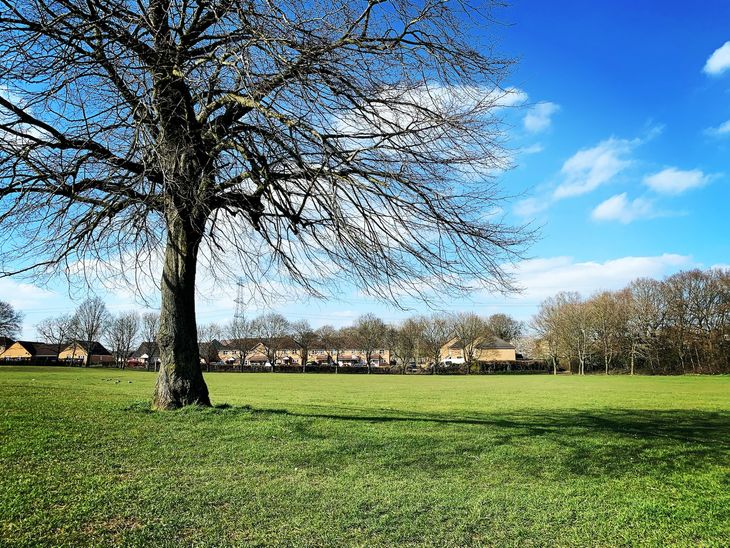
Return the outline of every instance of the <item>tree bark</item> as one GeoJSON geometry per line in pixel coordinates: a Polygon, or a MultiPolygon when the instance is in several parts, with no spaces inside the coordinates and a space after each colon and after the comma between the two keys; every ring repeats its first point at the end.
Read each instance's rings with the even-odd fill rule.
{"type": "Polygon", "coordinates": [[[195,284],[198,249],[203,235],[204,219],[195,219],[175,212],[168,215],[168,236],[161,285],[161,304],[158,343],[161,362],[152,405],[157,409],[173,409],[193,404],[211,406],[207,385],[203,378],[200,361],[195,314],[195,284]]]}
{"type": "Polygon", "coordinates": [[[630,375],[634,376],[635,356],[635,351],[633,347],[632,345],[632,347],[630,359],[630,375]]]}

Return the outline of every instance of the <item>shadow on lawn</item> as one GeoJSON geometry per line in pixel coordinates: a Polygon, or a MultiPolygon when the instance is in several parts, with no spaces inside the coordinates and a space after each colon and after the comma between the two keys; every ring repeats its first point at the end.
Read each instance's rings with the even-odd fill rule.
{"type": "MultiPolygon", "coordinates": [[[[372,409],[341,408],[329,412],[225,406],[220,408],[225,414],[243,412],[262,417],[287,417],[296,420],[295,434],[305,441],[323,438],[321,429],[315,432],[308,427],[310,419],[326,419],[336,421],[390,425],[411,423],[407,428],[362,431],[362,437],[372,437],[361,446],[353,439],[344,440],[337,450],[341,454],[355,454],[376,451],[400,453],[400,462],[410,462],[418,466],[435,467],[440,462],[456,466],[468,464],[463,455],[491,457],[497,449],[507,446],[518,446],[523,472],[540,474],[549,469],[582,476],[621,476],[638,472],[661,478],[667,473],[724,465],[730,458],[730,413],[689,410],[610,409],[552,411],[549,415],[530,411],[500,414],[468,415],[397,412],[372,413],[372,409]],[[431,441],[414,445],[408,441],[410,437],[431,441]],[[380,449],[373,449],[372,441],[381,442],[380,449]],[[392,444],[403,444],[400,449],[392,444]]],[[[326,461],[335,454],[319,456],[326,461]]]]}
{"type": "MultiPolygon", "coordinates": [[[[615,408],[551,410],[547,413],[531,410],[500,413],[434,413],[337,406],[312,406],[294,410],[221,404],[211,408],[186,408],[160,416],[185,418],[209,430],[207,436],[243,427],[238,418],[255,419],[260,428],[267,428],[267,421],[281,421],[273,444],[271,436],[261,439],[275,460],[298,466],[346,467],[353,462],[395,462],[435,473],[448,469],[467,468],[478,462],[517,467],[522,477],[556,474],[609,478],[640,474],[661,480],[673,472],[699,471],[726,466],[730,459],[730,411],[622,409],[615,408]],[[294,452],[289,443],[297,444],[294,452]]],[[[142,411],[142,407],[130,406],[129,410],[142,411]]],[[[150,413],[148,403],[144,413],[150,413]]]]}
{"type": "MultiPolygon", "coordinates": [[[[730,449],[730,413],[687,410],[600,409],[590,411],[574,410],[553,411],[548,415],[528,412],[504,414],[466,415],[443,415],[408,412],[396,414],[372,415],[312,412],[296,412],[283,409],[254,408],[250,406],[236,407],[225,404],[217,408],[265,414],[305,418],[311,418],[374,423],[396,423],[403,422],[432,423],[448,425],[473,425],[523,431],[519,435],[539,436],[574,430],[587,430],[646,438],[668,438],[682,442],[719,444],[726,449],[730,449]]],[[[340,408],[356,414],[359,410],[355,408],[340,408]]]]}

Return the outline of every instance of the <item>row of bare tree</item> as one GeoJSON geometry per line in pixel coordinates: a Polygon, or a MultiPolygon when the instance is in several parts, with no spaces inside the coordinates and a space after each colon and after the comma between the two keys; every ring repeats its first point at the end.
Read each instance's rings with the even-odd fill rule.
{"type": "Polygon", "coordinates": [[[651,373],[730,373],[730,270],[712,269],[683,271],[661,280],[642,278],[636,280],[620,291],[603,291],[585,300],[576,292],[562,292],[544,301],[532,322],[536,338],[535,351],[551,363],[555,372],[561,367],[581,374],[593,370],[603,370],[606,374],[623,370],[632,374],[638,369],[651,373]]]}
{"type": "Polygon", "coordinates": [[[106,345],[114,357],[118,367],[124,368],[128,357],[137,346],[140,338],[146,341],[155,341],[159,327],[159,314],[151,312],[140,315],[136,312],[124,312],[114,315],[107,308],[102,299],[95,297],[83,301],[73,313],[46,318],[36,325],[37,334],[46,342],[57,346],[59,352],[70,343],[74,341],[78,342],[90,351],[96,341],[106,345]]]}
{"type": "MultiPolygon", "coordinates": [[[[514,341],[523,334],[525,325],[505,314],[495,314],[486,319],[472,313],[444,314],[411,317],[396,325],[389,325],[372,313],[362,315],[350,326],[338,328],[327,324],[315,330],[306,319],[292,322],[279,313],[266,313],[252,319],[237,317],[225,325],[213,323],[200,326],[198,332],[200,355],[208,365],[220,359],[221,340],[230,340],[239,363],[245,363],[256,350],[254,341],[263,343],[268,361],[275,365],[278,351],[294,347],[299,350],[303,366],[301,370],[306,371],[310,352],[315,349],[327,352],[329,362],[337,362],[339,353],[347,349],[356,349],[362,352],[369,371],[375,356],[387,348],[393,361],[405,372],[407,365],[418,361],[437,365],[433,368],[435,373],[442,358],[441,349],[451,338],[458,337],[464,344],[464,355],[468,372],[475,361],[477,343],[487,337],[496,336],[507,341],[514,341]]],[[[46,342],[57,346],[59,352],[74,340],[89,348],[96,341],[102,341],[112,353],[118,367],[124,368],[131,353],[142,342],[153,343],[148,351],[154,354],[159,326],[159,314],[152,312],[141,314],[134,312],[110,313],[102,299],[97,297],[85,300],[73,313],[43,319],[36,327],[39,336],[46,342]]]]}
{"type": "MultiPolygon", "coordinates": [[[[395,361],[404,374],[408,364],[419,361],[435,365],[434,372],[441,361],[441,349],[452,338],[457,337],[464,342],[465,360],[469,366],[474,362],[477,342],[493,335],[511,342],[523,333],[523,324],[504,314],[496,314],[486,319],[471,313],[449,315],[439,314],[411,317],[396,325],[389,325],[375,315],[369,313],[361,316],[350,326],[337,329],[330,325],[325,325],[315,330],[306,320],[290,322],[281,314],[269,313],[250,320],[240,317],[224,326],[213,324],[200,327],[201,355],[209,363],[218,359],[218,349],[214,343],[216,339],[226,338],[235,341],[246,341],[254,339],[263,343],[270,363],[275,364],[277,352],[294,344],[300,352],[304,372],[309,361],[309,352],[315,348],[327,352],[328,362],[338,362],[338,354],[345,349],[357,349],[364,353],[364,359],[369,371],[375,355],[383,349],[388,349],[391,361],[395,361]]],[[[254,351],[252,344],[234,344],[239,363],[244,363],[254,351]]]]}

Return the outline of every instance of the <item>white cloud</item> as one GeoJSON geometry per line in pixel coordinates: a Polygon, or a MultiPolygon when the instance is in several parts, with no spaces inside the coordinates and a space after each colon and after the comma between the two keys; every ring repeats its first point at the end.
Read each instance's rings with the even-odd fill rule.
{"type": "Polygon", "coordinates": [[[707,60],[703,68],[703,70],[706,74],[715,76],[723,73],[730,68],[730,41],[726,41],[722,46],[715,50],[707,60]]]}
{"type": "Polygon", "coordinates": [[[716,127],[707,128],[705,131],[706,134],[714,136],[722,136],[730,134],[730,120],[728,120],[716,127]]]}
{"type": "Polygon", "coordinates": [[[560,199],[585,194],[608,182],[625,169],[631,164],[631,160],[627,157],[634,147],[638,144],[638,140],[630,140],[610,138],[591,148],[580,150],[562,164],[561,173],[565,179],[553,191],[553,198],[560,199]]]}
{"type": "MultiPolygon", "coordinates": [[[[19,123],[16,115],[11,111],[2,108],[0,111],[0,121],[12,125],[15,131],[20,132],[20,136],[14,132],[4,131],[0,131],[0,141],[8,147],[23,147],[29,142],[28,137],[49,139],[49,136],[46,131],[35,126],[23,123],[19,123]]],[[[20,94],[15,92],[4,86],[0,86],[0,95],[9,102],[32,115],[34,109],[27,107],[27,102],[20,94]]]]}
{"type": "Polygon", "coordinates": [[[532,197],[521,200],[517,202],[514,208],[514,213],[519,216],[524,218],[531,217],[547,209],[551,204],[550,199],[540,199],[532,197]]]}
{"type": "Polygon", "coordinates": [[[552,120],[552,115],[560,110],[559,105],[551,102],[542,102],[531,108],[525,116],[523,122],[526,130],[533,133],[537,133],[545,130],[550,127],[552,120]]]}
{"type": "Polygon", "coordinates": [[[34,285],[26,283],[17,282],[9,278],[0,278],[0,295],[3,295],[3,300],[7,302],[17,310],[23,310],[29,307],[34,307],[46,305],[49,299],[56,295],[52,292],[34,285]]]}
{"type": "Polygon", "coordinates": [[[649,200],[638,198],[630,201],[627,197],[627,193],[623,193],[613,196],[602,202],[592,211],[591,216],[594,220],[603,221],[618,221],[624,224],[628,224],[638,219],[648,219],[656,216],[657,214],[654,210],[653,203],[649,200]]]}
{"type": "Polygon", "coordinates": [[[682,170],[672,167],[645,177],[643,183],[656,192],[664,194],[678,195],[690,189],[701,187],[710,182],[711,176],[703,173],[702,171],[697,169],[691,170],[682,170]]]}
{"type": "Polygon", "coordinates": [[[516,299],[536,303],[561,291],[577,291],[586,296],[596,291],[621,289],[634,279],[641,277],[660,278],[681,269],[695,266],[689,256],[665,253],[657,256],[630,256],[607,260],[603,262],[590,261],[577,263],[572,257],[565,256],[526,260],[515,265],[511,271],[516,277],[517,283],[525,289],[516,299]]]}
{"type": "Polygon", "coordinates": [[[518,152],[524,155],[536,154],[541,152],[545,149],[541,143],[536,143],[531,145],[518,150],[518,152]]]}
{"type": "Polygon", "coordinates": [[[635,148],[654,138],[664,130],[662,125],[654,125],[649,127],[643,136],[632,139],[609,138],[592,147],[579,150],[564,162],[558,175],[550,185],[552,189],[542,190],[541,195],[525,199],[517,203],[514,209],[515,214],[522,217],[530,217],[547,209],[557,201],[586,194],[611,181],[634,163],[631,155],[635,148]]]}
{"type": "Polygon", "coordinates": [[[509,87],[502,90],[492,90],[485,94],[486,99],[490,102],[493,101],[496,106],[501,107],[508,107],[519,106],[525,103],[528,99],[528,94],[524,91],[515,87],[509,87]]]}

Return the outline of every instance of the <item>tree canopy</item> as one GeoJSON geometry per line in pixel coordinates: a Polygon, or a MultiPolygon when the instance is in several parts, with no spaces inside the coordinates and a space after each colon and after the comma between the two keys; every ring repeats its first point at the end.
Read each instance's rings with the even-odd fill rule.
{"type": "Polygon", "coordinates": [[[0,0],[0,224],[8,236],[0,246],[2,274],[102,274],[137,283],[144,269],[161,281],[159,407],[209,401],[197,362],[194,291],[198,260],[213,261],[216,274],[231,272],[262,286],[281,280],[301,286],[312,295],[322,295],[344,279],[381,298],[463,291],[478,285],[504,291],[512,287],[501,265],[517,256],[526,240],[526,232],[493,216],[504,196],[493,175],[509,166],[499,112],[509,104],[512,90],[502,85],[512,60],[496,56],[469,31],[474,23],[491,24],[490,4],[478,9],[464,2],[393,0],[312,2],[237,0],[0,0]]]}

